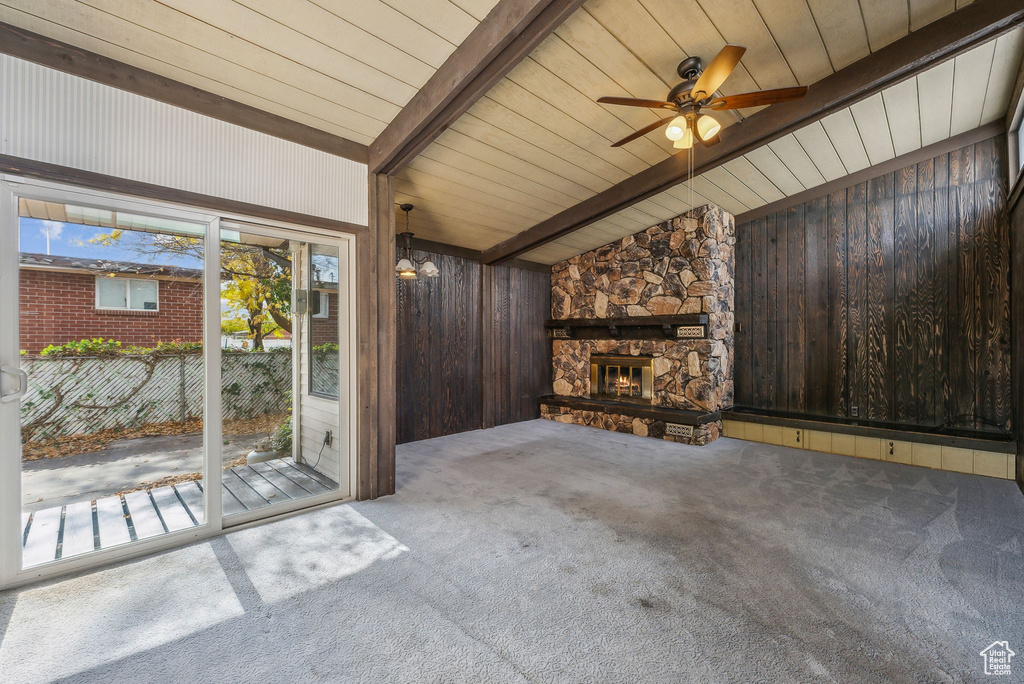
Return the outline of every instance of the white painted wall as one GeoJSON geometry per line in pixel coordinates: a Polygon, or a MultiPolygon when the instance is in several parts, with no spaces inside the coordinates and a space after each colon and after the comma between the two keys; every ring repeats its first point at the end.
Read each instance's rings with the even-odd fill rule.
{"type": "Polygon", "coordinates": [[[0,55],[0,153],[249,203],[366,225],[368,194],[366,165],[5,55],[0,55]]]}

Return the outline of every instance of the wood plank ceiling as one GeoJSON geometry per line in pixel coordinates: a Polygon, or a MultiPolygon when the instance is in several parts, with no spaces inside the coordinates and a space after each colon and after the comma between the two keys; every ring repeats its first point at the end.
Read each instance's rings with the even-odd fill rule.
{"type": "MultiPolygon", "coordinates": [[[[721,93],[810,84],[966,4],[962,0],[591,0],[406,167],[396,178],[396,200],[416,204],[410,225],[419,237],[476,249],[485,249],[673,154],[661,130],[616,150],[609,143],[655,120],[654,111],[595,104],[601,94],[661,98],[676,81],[675,66],[687,54],[710,59],[727,41],[747,46],[748,53],[721,93]]],[[[0,20],[31,30],[364,144],[374,139],[495,4],[496,0],[159,0],[0,0],[0,20]]],[[[1024,34],[1018,30],[695,179],[692,189],[680,185],[524,255],[535,262],[553,263],[681,213],[693,204],[714,201],[735,214],[766,204],[999,118],[1004,113],[1024,45],[1024,34]]],[[[725,125],[733,125],[755,110],[714,114],[725,125]]]]}
{"type": "MultiPolygon", "coordinates": [[[[954,10],[954,0],[860,0],[591,0],[403,170],[396,179],[396,197],[415,204],[410,227],[421,237],[478,249],[486,248],[668,157],[674,151],[661,130],[616,150],[609,143],[657,119],[655,111],[600,105],[593,101],[602,94],[659,98],[677,81],[675,66],[684,56],[694,54],[709,59],[728,41],[749,48],[740,67],[721,89],[724,94],[812,83],[954,10]]],[[[692,203],[716,202],[734,214],[761,206],[997,119],[1004,114],[1024,43],[1018,30],[694,179],[692,203]]],[[[680,214],[691,206],[690,187],[680,185],[526,254],[525,259],[551,264],[680,214]]],[[[715,114],[724,126],[734,124],[756,109],[715,114]]]]}
{"type": "Polygon", "coordinates": [[[39,33],[363,144],[371,142],[483,18],[498,0],[209,0],[0,0],[0,21],[39,33]]]}

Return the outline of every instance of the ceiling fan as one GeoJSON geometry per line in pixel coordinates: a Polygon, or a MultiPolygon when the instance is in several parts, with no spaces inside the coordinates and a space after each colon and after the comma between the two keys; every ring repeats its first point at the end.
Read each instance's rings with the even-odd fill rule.
{"type": "Polygon", "coordinates": [[[807,86],[794,87],[746,93],[714,98],[714,94],[737,66],[747,48],[727,44],[705,68],[700,57],[688,57],[677,65],[677,73],[684,80],[672,88],[664,100],[653,100],[618,97],[600,97],[598,103],[671,110],[675,113],[643,128],[615,143],[611,147],[619,147],[667,124],[666,135],[678,149],[691,149],[695,140],[708,147],[719,142],[720,123],[711,116],[701,113],[701,109],[725,110],[767,105],[802,98],[807,92],[807,86]]]}

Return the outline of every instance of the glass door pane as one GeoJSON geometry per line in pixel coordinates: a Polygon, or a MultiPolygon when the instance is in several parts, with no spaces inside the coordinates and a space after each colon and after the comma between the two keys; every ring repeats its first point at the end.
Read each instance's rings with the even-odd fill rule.
{"type": "Polygon", "coordinates": [[[338,246],[312,245],[275,231],[246,230],[239,225],[239,230],[223,230],[221,239],[222,405],[223,446],[222,505],[226,520],[256,511],[271,514],[280,506],[340,489],[339,447],[335,442],[339,429],[339,349],[338,246]]]}
{"type": "Polygon", "coordinates": [[[205,225],[55,202],[19,199],[19,324],[20,368],[27,376],[27,391],[20,401],[22,568],[28,568],[187,529],[203,523],[203,395],[205,376],[202,353],[205,225]]]}

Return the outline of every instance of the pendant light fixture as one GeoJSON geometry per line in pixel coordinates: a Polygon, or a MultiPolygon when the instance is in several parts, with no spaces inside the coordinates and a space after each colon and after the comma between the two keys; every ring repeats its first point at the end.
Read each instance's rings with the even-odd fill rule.
{"type": "Polygon", "coordinates": [[[419,274],[430,278],[439,277],[439,271],[435,264],[429,259],[420,264],[417,272],[417,262],[413,259],[411,240],[414,234],[409,229],[409,212],[414,209],[414,205],[405,202],[398,207],[405,213],[405,231],[397,236],[404,239],[404,243],[402,255],[395,268],[395,272],[400,279],[407,280],[416,280],[419,274]]]}

